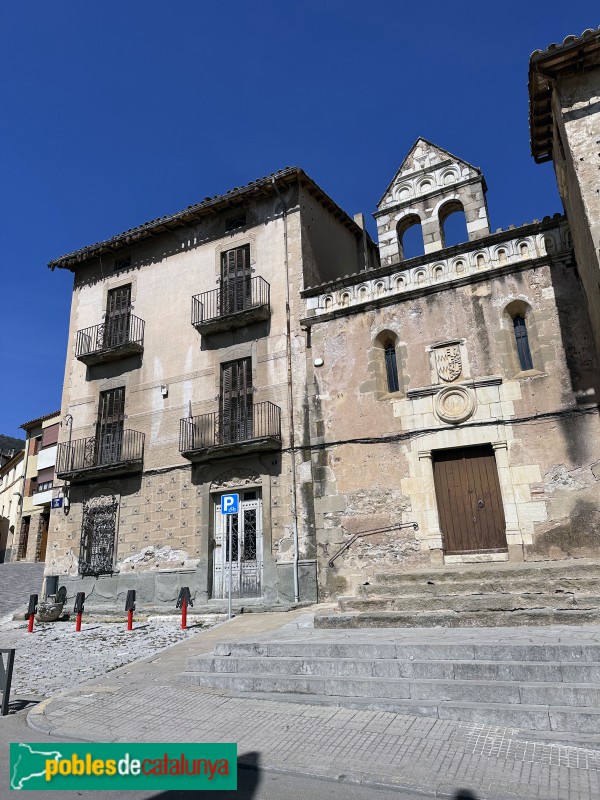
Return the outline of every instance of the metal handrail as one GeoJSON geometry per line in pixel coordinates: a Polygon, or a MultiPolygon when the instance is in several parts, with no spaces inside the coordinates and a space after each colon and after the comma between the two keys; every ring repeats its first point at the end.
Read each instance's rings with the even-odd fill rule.
{"type": "Polygon", "coordinates": [[[359,532],[353,535],[332,557],[328,562],[328,567],[332,567],[335,560],[353,544],[357,539],[383,532],[397,530],[404,528],[411,527],[416,531],[419,529],[418,523],[413,522],[411,523],[404,523],[386,527],[359,532]]]}
{"type": "Polygon", "coordinates": [[[264,438],[273,438],[281,441],[281,408],[268,401],[250,405],[243,409],[245,413],[234,420],[217,412],[181,419],[179,449],[181,453],[264,438]]]}
{"type": "Polygon", "coordinates": [[[193,296],[192,301],[192,325],[197,326],[221,318],[262,306],[270,306],[270,284],[260,276],[251,277],[246,276],[229,281],[225,286],[193,296]]]}
{"type": "Polygon", "coordinates": [[[57,452],[56,469],[57,476],[74,473],[93,468],[109,467],[114,465],[132,462],[142,462],[143,456],[145,434],[137,431],[127,429],[114,432],[109,436],[95,436],[74,440],[69,443],[59,443],[57,452]]]}
{"type": "Polygon", "coordinates": [[[130,344],[134,344],[143,347],[145,321],[129,313],[107,319],[104,323],[77,331],[76,343],[76,357],[88,356],[107,351],[130,344]]]}

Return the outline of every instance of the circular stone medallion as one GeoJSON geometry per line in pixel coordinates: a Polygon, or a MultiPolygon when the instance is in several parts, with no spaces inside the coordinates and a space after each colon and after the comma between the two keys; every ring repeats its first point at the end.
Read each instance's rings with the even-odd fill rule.
{"type": "Polygon", "coordinates": [[[470,390],[461,386],[455,385],[444,388],[435,396],[434,403],[435,413],[441,421],[452,424],[458,424],[468,419],[474,413],[476,406],[475,394],[470,390]]]}

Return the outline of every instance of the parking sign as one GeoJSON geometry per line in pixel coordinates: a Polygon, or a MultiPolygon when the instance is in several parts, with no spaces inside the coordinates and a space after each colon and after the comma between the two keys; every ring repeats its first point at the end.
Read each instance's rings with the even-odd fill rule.
{"type": "Polygon", "coordinates": [[[228,494],[222,495],[221,500],[221,513],[224,515],[233,514],[237,514],[239,505],[239,496],[236,492],[232,494],[228,494]]]}

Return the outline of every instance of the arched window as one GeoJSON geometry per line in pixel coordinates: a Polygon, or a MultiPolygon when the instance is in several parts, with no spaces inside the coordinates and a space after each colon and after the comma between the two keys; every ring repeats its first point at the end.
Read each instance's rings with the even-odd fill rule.
{"type": "Polygon", "coordinates": [[[451,200],[443,205],[440,209],[439,214],[440,225],[442,234],[442,243],[444,247],[448,247],[468,241],[468,234],[466,226],[466,220],[463,205],[457,200],[451,200]]]}
{"type": "Polygon", "coordinates": [[[386,368],[387,386],[389,392],[399,392],[399,385],[396,355],[396,350],[394,342],[388,340],[384,347],[385,364],[386,368]]]}
{"type": "Polygon", "coordinates": [[[424,244],[420,217],[414,213],[402,218],[397,227],[398,245],[400,259],[410,259],[424,254],[424,244]]]}
{"type": "Polygon", "coordinates": [[[530,350],[526,323],[525,318],[517,314],[513,319],[514,330],[517,349],[520,365],[522,370],[529,370],[533,369],[533,363],[530,350]]]}

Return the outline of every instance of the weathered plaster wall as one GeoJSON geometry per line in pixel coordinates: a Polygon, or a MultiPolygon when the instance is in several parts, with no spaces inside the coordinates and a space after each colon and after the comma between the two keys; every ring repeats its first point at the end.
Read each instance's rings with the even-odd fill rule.
{"type": "Polygon", "coordinates": [[[473,272],[470,283],[460,279],[431,291],[411,283],[396,292],[396,302],[372,295],[361,304],[359,280],[307,301],[324,320],[312,325],[309,384],[312,411],[311,436],[316,449],[313,455],[320,587],[328,595],[348,592],[381,570],[440,562],[443,554],[431,460],[431,451],[487,443],[493,444],[505,515],[510,560],[559,558],[597,555],[600,539],[598,516],[600,509],[600,466],[594,444],[600,433],[598,414],[591,406],[599,401],[598,373],[589,322],[582,309],[582,290],[576,271],[567,259],[548,257],[514,265],[515,269],[486,274],[473,272]],[[474,399],[474,414],[461,424],[447,425],[436,413],[436,396],[445,383],[437,376],[431,347],[447,341],[459,342],[463,371],[452,383],[462,384],[474,399]],[[386,393],[383,351],[375,345],[383,332],[394,334],[400,375],[400,392],[386,393]],[[420,526],[417,534],[408,529],[365,539],[339,558],[331,569],[326,561],[354,532],[414,521],[420,526]],[[511,313],[515,303],[526,317],[534,369],[522,371],[517,357],[511,313]],[[337,305],[327,314],[326,297],[335,297],[337,305]],[[352,305],[341,304],[342,293],[350,292],[352,305]],[[324,359],[321,368],[311,367],[315,357],[324,359]]]}
{"type": "Polygon", "coordinates": [[[600,167],[600,68],[557,80],[553,97],[553,114],[555,125],[553,156],[560,194],[563,200],[572,231],[574,247],[586,294],[586,298],[595,339],[596,348],[600,353],[600,194],[598,190],[598,179],[600,167]]]}

